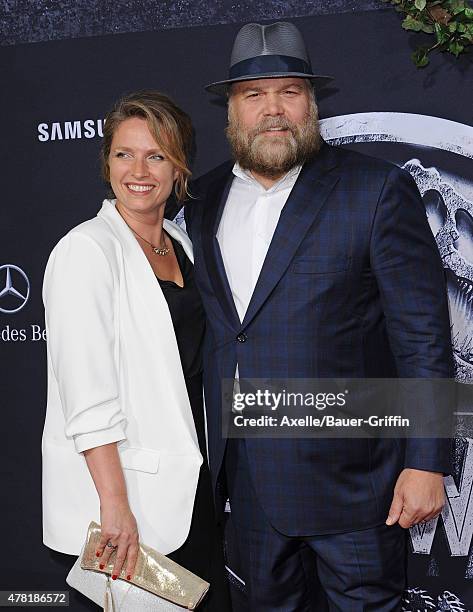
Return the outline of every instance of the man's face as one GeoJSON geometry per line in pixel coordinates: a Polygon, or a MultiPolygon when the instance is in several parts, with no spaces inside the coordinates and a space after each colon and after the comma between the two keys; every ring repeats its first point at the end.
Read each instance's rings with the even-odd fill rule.
{"type": "Polygon", "coordinates": [[[318,150],[320,140],[319,135],[317,108],[308,82],[304,78],[268,78],[236,83],[232,85],[229,101],[229,122],[227,134],[235,156],[242,167],[269,177],[276,177],[285,173],[295,165],[301,163],[318,150]]]}

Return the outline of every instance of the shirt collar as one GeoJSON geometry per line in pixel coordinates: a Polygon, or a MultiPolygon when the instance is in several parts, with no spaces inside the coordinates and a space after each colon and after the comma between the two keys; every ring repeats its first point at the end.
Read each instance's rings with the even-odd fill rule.
{"type": "Polygon", "coordinates": [[[298,165],[292,168],[287,174],[282,177],[270,188],[266,190],[253,176],[250,171],[242,169],[238,162],[236,162],[233,167],[233,173],[236,177],[253,186],[258,188],[265,193],[274,193],[286,188],[290,187],[292,188],[298,177],[302,168],[302,165],[298,165]]]}

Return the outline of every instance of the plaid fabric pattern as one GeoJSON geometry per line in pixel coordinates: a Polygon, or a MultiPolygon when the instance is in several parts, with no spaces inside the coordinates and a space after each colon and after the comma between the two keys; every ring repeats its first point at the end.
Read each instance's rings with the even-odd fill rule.
{"type": "MultiPolygon", "coordinates": [[[[196,279],[209,320],[204,353],[205,370],[204,375],[211,467],[215,483],[224,457],[226,443],[221,426],[222,406],[220,380],[233,377],[237,361],[241,378],[398,377],[451,377],[453,373],[449,320],[443,267],[417,187],[408,173],[387,162],[324,144],[319,154],[303,168],[283,210],[243,323],[237,317],[216,237],[216,233],[231,182],[231,163],[226,163],[197,181],[192,190],[199,196],[186,206],[186,223],[194,246],[196,279]],[[246,341],[236,339],[243,333],[246,341]]],[[[385,519],[398,473],[405,467],[450,472],[450,440],[247,439],[248,459],[253,482],[261,503],[275,528],[288,535],[331,533],[372,526],[385,519]]],[[[433,400],[432,411],[440,410],[433,400]]]]}

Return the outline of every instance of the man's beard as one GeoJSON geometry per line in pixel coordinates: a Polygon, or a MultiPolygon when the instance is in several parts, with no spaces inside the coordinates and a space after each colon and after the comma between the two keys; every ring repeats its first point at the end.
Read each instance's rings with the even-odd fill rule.
{"type": "Polygon", "coordinates": [[[309,110],[302,122],[297,125],[284,117],[267,117],[260,122],[257,127],[249,130],[243,127],[233,111],[233,107],[229,104],[229,121],[226,132],[235,159],[243,169],[253,171],[268,178],[277,178],[285,174],[294,167],[302,164],[315,155],[320,148],[321,142],[317,108],[315,101],[311,98],[309,110]],[[262,133],[272,128],[280,128],[288,131],[286,135],[276,136],[271,136],[262,133]]]}

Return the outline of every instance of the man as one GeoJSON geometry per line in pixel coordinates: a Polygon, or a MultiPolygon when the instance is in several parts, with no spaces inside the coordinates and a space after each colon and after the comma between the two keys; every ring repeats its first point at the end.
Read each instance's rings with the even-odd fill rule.
{"type": "Polygon", "coordinates": [[[194,245],[196,277],[208,316],[209,326],[204,354],[210,461],[215,487],[226,480],[251,611],[262,612],[315,610],[310,596],[317,574],[332,611],[399,611],[405,582],[406,528],[439,515],[444,502],[443,474],[450,471],[448,439],[261,439],[226,440],[222,432],[221,380],[233,378],[237,369],[240,379],[271,378],[447,378],[453,376],[449,321],[442,265],[415,182],[406,172],[386,162],[327,145],[320,137],[314,87],[326,79],[313,74],[301,35],[293,24],[281,22],[265,26],[250,23],[241,29],[234,42],[229,79],[207,86],[208,90],[228,95],[228,137],[236,162],[227,162],[198,180],[194,188],[199,196],[186,207],[186,223],[194,245]]]}

